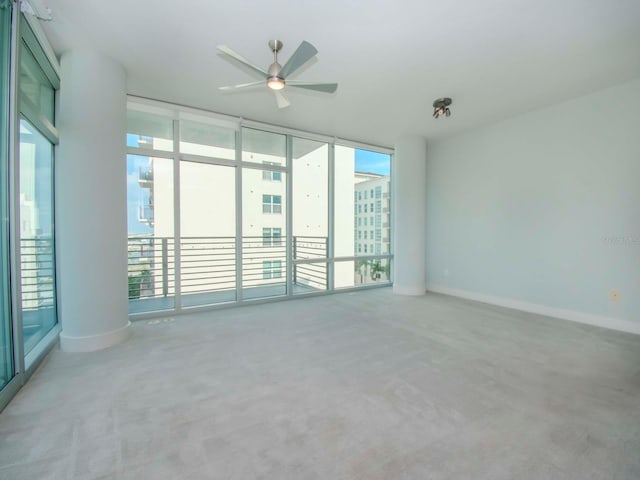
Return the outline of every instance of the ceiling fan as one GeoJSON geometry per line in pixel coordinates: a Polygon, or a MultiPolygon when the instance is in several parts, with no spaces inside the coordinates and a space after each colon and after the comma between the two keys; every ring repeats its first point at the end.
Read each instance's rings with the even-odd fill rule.
{"type": "Polygon", "coordinates": [[[264,84],[266,79],[266,86],[274,92],[278,108],[287,108],[291,103],[280,93],[286,86],[326,93],[334,93],[338,88],[338,83],[317,83],[290,81],[286,79],[297,71],[317,54],[317,49],[307,41],[303,41],[286,63],[282,66],[278,62],[278,52],[283,48],[283,43],[279,40],[269,40],[269,46],[274,56],[274,61],[266,71],[252,63],[225,45],[217,46],[217,50],[225,56],[238,62],[246,67],[252,72],[263,79],[259,81],[229,86],[219,87],[220,91],[235,91],[253,88],[264,84]]]}

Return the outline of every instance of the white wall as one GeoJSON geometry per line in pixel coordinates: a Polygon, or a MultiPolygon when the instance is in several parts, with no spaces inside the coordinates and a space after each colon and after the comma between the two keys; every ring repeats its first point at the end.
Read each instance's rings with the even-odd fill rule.
{"type": "Polygon", "coordinates": [[[636,81],[513,118],[491,126],[430,143],[427,158],[427,281],[430,288],[482,299],[510,300],[513,305],[542,312],[640,333],[640,79],[636,81]],[[612,289],[620,293],[619,301],[611,300],[612,289]]]}

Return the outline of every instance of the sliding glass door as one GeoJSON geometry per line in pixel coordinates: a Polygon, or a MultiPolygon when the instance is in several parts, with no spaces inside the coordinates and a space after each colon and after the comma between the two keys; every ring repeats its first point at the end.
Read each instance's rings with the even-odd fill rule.
{"type": "Polygon", "coordinates": [[[10,309],[9,258],[9,250],[8,246],[9,234],[8,214],[9,210],[9,185],[8,176],[9,154],[8,150],[9,138],[8,120],[9,116],[9,83],[11,3],[6,1],[0,5],[0,161],[0,391],[15,376],[13,336],[10,309]]]}

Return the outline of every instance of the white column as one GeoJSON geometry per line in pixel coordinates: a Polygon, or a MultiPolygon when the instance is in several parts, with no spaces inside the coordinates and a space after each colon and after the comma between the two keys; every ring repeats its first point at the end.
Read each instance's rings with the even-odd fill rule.
{"type": "Polygon", "coordinates": [[[126,75],[124,69],[110,58],[89,49],[65,52],[61,60],[60,106],[57,123],[61,137],[56,159],[56,245],[57,249],[58,313],[62,328],[60,339],[62,349],[68,351],[90,351],[108,347],[124,340],[129,336],[127,269],[126,151],[125,146],[126,122],[126,75]]]}
{"type": "Polygon", "coordinates": [[[419,136],[405,136],[399,138],[396,143],[393,169],[394,191],[394,285],[393,290],[395,294],[410,295],[423,295],[426,290],[426,163],[426,140],[419,136]]]}

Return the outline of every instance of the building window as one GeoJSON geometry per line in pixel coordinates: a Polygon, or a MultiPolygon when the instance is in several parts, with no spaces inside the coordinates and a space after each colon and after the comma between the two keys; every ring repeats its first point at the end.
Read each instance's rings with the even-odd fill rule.
{"type": "Polygon", "coordinates": [[[263,246],[278,246],[282,244],[281,228],[277,228],[263,228],[263,246]]]}
{"type": "Polygon", "coordinates": [[[275,261],[263,261],[263,279],[274,279],[282,277],[282,262],[279,260],[275,261]]]}
{"type": "Polygon", "coordinates": [[[364,207],[364,213],[367,213],[367,204],[365,204],[364,207]]]}
{"type": "MultiPolygon", "coordinates": [[[[282,180],[282,172],[278,171],[263,170],[262,175],[263,180],[270,181],[274,181],[281,182],[282,180]]],[[[262,164],[269,165],[278,165],[277,163],[273,162],[266,162],[266,161],[262,164]]]]}
{"type": "Polygon", "coordinates": [[[362,200],[362,192],[358,192],[357,194],[358,196],[358,200],[362,200]]]}
{"type": "Polygon", "coordinates": [[[371,203],[370,206],[370,210],[373,214],[374,210],[374,203],[371,203]]]}
{"type": "Polygon", "coordinates": [[[367,250],[367,244],[364,244],[364,253],[368,253],[367,250]]]}
{"type": "Polygon", "coordinates": [[[362,206],[360,205],[358,205],[358,213],[362,213],[362,206]]]}
{"type": "Polygon", "coordinates": [[[279,195],[263,195],[263,213],[268,214],[282,214],[282,197],[279,195]]]}
{"type": "Polygon", "coordinates": [[[377,186],[376,188],[375,186],[375,197],[376,199],[380,199],[382,196],[382,188],[381,186],[377,186]]]}
{"type": "MultiPolygon", "coordinates": [[[[370,196],[373,200],[374,196],[374,189],[371,189],[370,194],[370,196]]],[[[377,188],[379,188],[378,186],[377,188]]]]}
{"type": "Polygon", "coordinates": [[[367,239],[367,231],[364,231],[364,239],[367,239]]]}
{"type": "Polygon", "coordinates": [[[362,222],[362,218],[358,218],[357,221],[357,225],[360,226],[361,226],[362,222]]]}
{"type": "Polygon", "coordinates": [[[362,236],[362,231],[358,231],[358,240],[360,240],[362,236]]]}
{"type": "Polygon", "coordinates": [[[367,217],[364,217],[364,226],[367,226],[367,217]]]}

